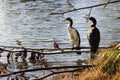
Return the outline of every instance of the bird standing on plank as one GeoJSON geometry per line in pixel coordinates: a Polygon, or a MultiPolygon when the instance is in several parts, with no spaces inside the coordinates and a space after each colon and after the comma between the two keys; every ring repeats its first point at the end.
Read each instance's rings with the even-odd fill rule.
{"type": "Polygon", "coordinates": [[[88,18],[91,22],[92,20],[92,25],[90,26],[88,30],[87,37],[89,42],[91,53],[91,59],[94,59],[95,58],[95,54],[97,51],[99,46],[100,40],[100,32],[98,28],[96,26],[97,22],[95,18],[94,17],[90,17],[88,18]]]}
{"type": "MultiPolygon", "coordinates": [[[[80,36],[78,30],[77,32],[77,28],[76,30],[73,26],[72,28],[73,23],[72,19],[68,17],[68,19],[67,17],[64,21],[68,23],[67,29],[68,31],[68,36],[71,43],[73,47],[72,46],[72,51],[73,49],[80,50],[80,36]]],[[[81,54],[81,52],[77,52],[77,54],[81,54]]]]}

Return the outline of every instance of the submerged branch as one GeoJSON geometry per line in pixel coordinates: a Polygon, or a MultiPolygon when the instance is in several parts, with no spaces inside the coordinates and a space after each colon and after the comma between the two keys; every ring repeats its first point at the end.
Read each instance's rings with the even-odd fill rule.
{"type": "MultiPolygon", "coordinates": [[[[63,54],[67,53],[68,55],[68,53],[81,52],[86,52],[86,53],[91,51],[87,49],[89,49],[89,47],[81,47],[81,50],[71,50],[71,48],[62,48],[58,49],[50,48],[43,48],[39,49],[25,48],[24,46],[24,49],[28,52],[32,52],[46,55],[59,54],[63,54]],[[86,49],[86,50],[85,51],[85,49],[86,49]]],[[[12,53],[21,52],[25,51],[23,49],[23,47],[9,46],[0,46],[1,51],[11,52],[12,53]],[[12,51],[11,49],[12,47],[12,51]]],[[[106,47],[100,47],[100,49],[103,48],[108,48],[106,47]]]]}
{"type": "MultiPolygon", "coordinates": [[[[42,48],[38,49],[37,47],[37,49],[33,48],[25,48],[24,46],[25,49],[30,50],[51,50],[49,51],[56,50],[70,50],[72,48],[62,48],[58,49],[50,48],[42,48]]],[[[0,45],[0,48],[4,50],[6,48],[10,48],[23,49],[23,47],[15,46],[4,46],[0,45]]],[[[80,49],[90,49],[90,47],[80,47],[80,49]]],[[[106,47],[100,47],[100,49],[103,48],[108,48],[106,47]]]]}
{"type": "Polygon", "coordinates": [[[80,66],[65,66],[53,67],[42,68],[30,69],[18,71],[9,73],[9,74],[4,75],[0,75],[0,77],[3,77],[15,74],[27,72],[35,71],[42,70],[46,70],[55,69],[59,69],[72,68],[80,68],[84,69],[85,68],[94,67],[96,65],[82,65],[80,66]]]}
{"type": "MultiPolygon", "coordinates": [[[[68,11],[58,12],[48,14],[50,15],[56,15],[63,14],[75,11],[83,9],[87,9],[95,7],[97,7],[101,6],[106,5],[106,4],[107,3],[102,3],[100,4],[94,5],[85,7],[74,9],[68,11]]],[[[120,0],[115,0],[117,1],[112,1],[108,3],[107,4],[109,4],[113,3],[120,2],[120,0]]]]}

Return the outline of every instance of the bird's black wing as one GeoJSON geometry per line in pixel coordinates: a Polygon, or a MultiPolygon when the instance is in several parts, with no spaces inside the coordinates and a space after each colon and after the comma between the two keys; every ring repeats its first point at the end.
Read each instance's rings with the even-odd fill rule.
{"type": "Polygon", "coordinates": [[[91,50],[91,51],[95,53],[97,50],[99,45],[100,39],[100,33],[98,29],[98,28],[95,27],[95,29],[94,27],[88,37],[89,42],[91,50]]]}

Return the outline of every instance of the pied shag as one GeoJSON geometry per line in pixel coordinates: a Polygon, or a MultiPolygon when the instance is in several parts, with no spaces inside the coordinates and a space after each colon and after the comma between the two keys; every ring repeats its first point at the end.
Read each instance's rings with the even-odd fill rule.
{"type": "Polygon", "coordinates": [[[97,22],[95,18],[93,17],[89,17],[89,20],[92,21],[92,25],[90,26],[88,30],[87,37],[89,42],[91,53],[91,59],[94,59],[95,58],[95,54],[97,51],[99,46],[100,40],[100,32],[98,28],[96,26],[97,22]]]}
{"type": "MultiPolygon", "coordinates": [[[[81,42],[79,32],[77,30],[77,28],[76,30],[73,26],[72,28],[73,23],[72,19],[68,17],[68,19],[67,17],[64,21],[68,23],[67,29],[68,31],[68,36],[70,41],[72,45],[72,51],[73,49],[80,50],[80,40],[81,42]]],[[[77,52],[77,54],[81,54],[81,52],[77,52]]]]}

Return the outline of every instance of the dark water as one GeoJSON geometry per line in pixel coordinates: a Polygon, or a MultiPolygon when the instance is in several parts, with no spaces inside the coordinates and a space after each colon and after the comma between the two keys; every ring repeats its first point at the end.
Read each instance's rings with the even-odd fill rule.
{"type": "MultiPolygon", "coordinates": [[[[68,7],[66,1],[67,0],[41,0],[25,2],[21,2],[18,0],[0,0],[0,45],[12,46],[16,46],[16,40],[21,40],[23,45],[23,46],[27,47],[36,48],[44,48],[42,47],[48,48],[52,48],[52,39],[55,38],[58,42],[60,45],[60,47],[71,47],[70,43],[68,39],[67,34],[66,23],[63,22],[63,19],[61,15],[48,15],[49,13],[63,11],[69,8],[68,7]]],[[[120,20],[114,19],[119,16],[120,16],[120,10],[117,10],[114,10],[114,8],[119,7],[119,9],[120,9],[120,3],[115,3],[117,4],[112,4],[108,5],[104,10],[102,7],[93,8],[92,11],[91,15],[95,17],[96,18],[98,22],[97,26],[100,30],[101,34],[101,39],[100,46],[107,46],[111,43],[115,41],[120,41],[120,20]]],[[[87,36],[87,32],[89,25],[90,27],[91,22],[87,23],[86,24],[86,20],[82,17],[86,16],[84,15],[89,12],[89,9],[84,9],[86,10],[83,10],[67,13],[64,16],[64,18],[68,17],[72,18],[74,22],[73,26],[77,28],[80,34],[81,38],[81,46],[90,46],[88,45],[87,36]]],[[[89,54],[83,54],[78,56],[77,54],[65,54],[63,55],[57,55],[45,56],[50,64],[51,66],[64,65],[76,65],[75,61],[78,59],[85,59],[89,58],[89,54]],[[58,64],[54,63],[57,62],[58,64]],[[70,63],[73,62],[72,64],[70,63]]],[[[76,8],[88,6],[105,2],[106,0],[80,0],[71,0],[72,3],[75,7],[76,8]]],[[[7,62],[5,55],[3,54],[1,58],[0,59],[1,62],[7,62]]],[[[29,65],[31,65],[30,62],[29,65]]]]}

